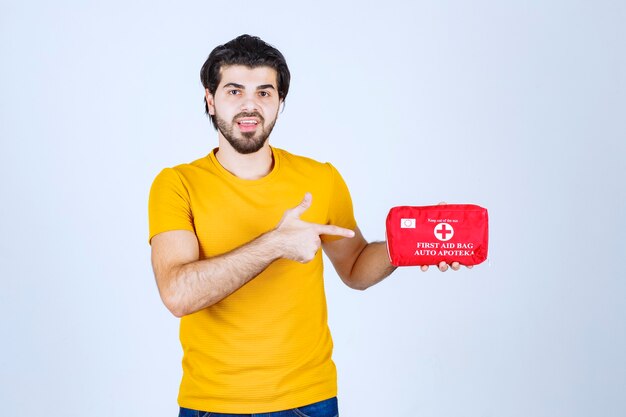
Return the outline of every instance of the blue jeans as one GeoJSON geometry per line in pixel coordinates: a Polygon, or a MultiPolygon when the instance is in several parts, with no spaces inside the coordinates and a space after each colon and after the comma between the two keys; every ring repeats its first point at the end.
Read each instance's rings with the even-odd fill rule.
{"type": "Polygon", "coordinates": [[[266,413],[244,414],[227,414],[203,411],[189,409],[181,407],[180,410],[179,417],[338,417],[338,406],[337,397],[332,398],[305,406],[293,409],[266,413]]]}

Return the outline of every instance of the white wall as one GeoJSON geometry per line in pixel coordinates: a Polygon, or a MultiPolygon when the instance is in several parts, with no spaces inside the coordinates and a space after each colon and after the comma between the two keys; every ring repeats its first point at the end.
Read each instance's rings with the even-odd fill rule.
{"type": "Polygon", "coordinates": [[[275,146],[336,164],[350,186],[360,226],[369,240],[384,239],[384,220],[390,206],[449,202],[481,204],[491,211],[490,263],[455,273],[404,268],[364,294],[344,287],[329,266],[326,279],[343,416],[623,416],[626,412],[625,208],[626,146],[625,5],[618,1],[555,1],[503,2],[423,1],[271,3],[199,2],[4,2],[0,3],[0,280],[0,415],[100,416],[175,415],[181,356],[176,319],[160,303],[150,266],[147,239],[147,199],[150,183],[161,168],[203,157],[217,142],[204,114],[198,71],[212,48],[242,33],[257,34],[283,51],[293,74],[292,88],[271,140],[275,146]]]}

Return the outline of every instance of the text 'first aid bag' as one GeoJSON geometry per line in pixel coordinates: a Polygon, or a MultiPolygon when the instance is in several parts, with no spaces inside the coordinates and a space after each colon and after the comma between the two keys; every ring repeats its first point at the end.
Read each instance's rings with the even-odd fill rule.
{"type": "Polygon", "coordinates": [[[387,243],[391,264],[396,266],[438,265],[442,260],[447,263],[458,262],[463,265],[475,265],[484,261],[488,254],[488,213],[486,209],[476,205],[468,204],[445,204],[441,205],[416,207],[412,206],[403,206],[393,207],[388,214],[386,222],[387,243]]]}

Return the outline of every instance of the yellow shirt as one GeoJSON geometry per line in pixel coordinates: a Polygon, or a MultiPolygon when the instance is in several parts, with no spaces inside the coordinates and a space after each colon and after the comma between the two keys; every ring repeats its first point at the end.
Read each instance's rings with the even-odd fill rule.
{"type": "MultiPolygon", "coordinates": [[[[178,400],[180,407],[226,413],[262,413],[298,407],[335,396],[337,392],[336,369],[331,357],[333,344],[327,322],[327,310],[324,290],[322,256],[320,250],[311,262],[303,264],[284,259],[276,261],[254,279],[218,303],[181,319],[180,338],[183,350],[183,375],[178,400]]],[[[215,150],[205,157],[191,163],[165,169],[156,177],[151,188],[149,206],[150,238],[159,233],[171,230],[191,230],[198,236],[201,260],[225,253],[250,241],[275,227],[286,210],[299,204],[307,191],[313,195],[311,207],[301,216],[302,220],[324,224],[332,224],[352,229],[356,226],[349,192],[341,176],[333,166],[273,148],[274,166],[269,174],[259,180],[243,180],[226,171],[215,158],[215,150]]]]}

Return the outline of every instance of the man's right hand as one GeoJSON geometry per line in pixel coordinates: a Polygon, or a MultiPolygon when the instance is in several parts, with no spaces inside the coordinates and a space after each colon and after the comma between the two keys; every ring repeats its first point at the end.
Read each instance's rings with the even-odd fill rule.
{"type": "Polygon", "coordinates": [[[285,258],[304,263],[313,259],[320,246],[320,234],[332,235],[346,237],[353,237],[355,232],[337,226],[316,224],[303,221],[299,217],[311,206],[311,196],[308,192],[300,205],[286,211],[276,228],[245,244],[227,253],[200,260],[198,239],[193,232],[186,230],[174,230],[161,233],[151,238],[153,267],[160,293],[164,303],[173,314],[178,317],[193,313],[216,303],[237,290],[264,270],[276,259],[285,258]]]}
{"type": "Polygon", "coordinates": [[[312,198],[311,194],[307,192],[300,204],[293,208],[286,210],[282,218],[277,226],[272,233],[280,252],[280,257],[303,263],[311,261],[315,256],[321,245],[320,235],[330,235],[351,238],[355,235],[354,231],[333,225],[326,225],[307,222],[300,219],[300,216],[311,206],[312,198]]]}

